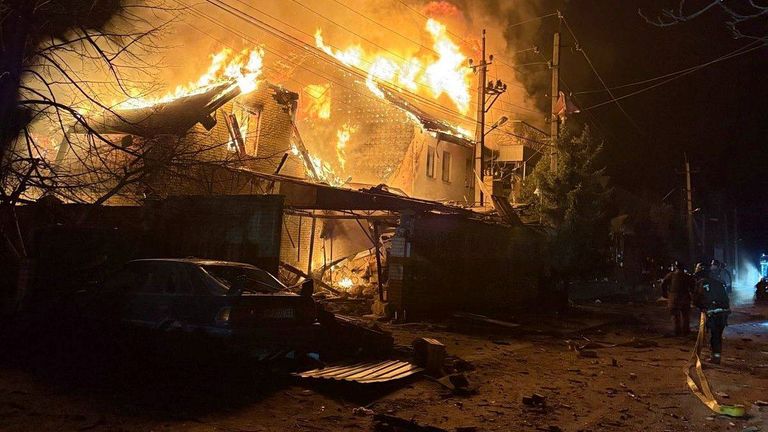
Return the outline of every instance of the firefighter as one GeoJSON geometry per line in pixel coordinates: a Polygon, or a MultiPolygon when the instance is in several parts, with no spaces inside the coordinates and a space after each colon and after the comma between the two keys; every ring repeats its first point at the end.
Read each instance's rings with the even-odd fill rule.
{"type": "Polygon", "coordinates": [[[763,301],[768,300],[768,278],[764,277],[759,280],[759,281],[755,286],[755,301],[763,301]]]}
{"type": "Polygon", "coordinates": [[[727,325],[727,318],[730,312],[730,308],[729,298],[724,283],[716,276],[718,268],[713,265],[710,269],[706,269],[702,270],[696,285],[696,289],[694,297],[694,301],[696,305],[702,312],[706,314],[706,326],[710,333],[711,362],[718,365],[721,361],[722,343],[722,335],[724,330],[727,325]]]}
{"type": "Polygon", "coordinates": [[[727,294],[732,292],[732,277],[730,271],[725,263],[721,263],[718,259],[713,259],[710,264],[714,275],[717,278],[725,285],[727,294]]]}
{"type": "Polygon", "coordinates": [[[704,264],[700,262],[695,265],[695,267],[693,275],[695,280],[698,281],[703,274],[704,268],[704,264]]]}
{"type": "Polygon", "coordinates": [[[668,308],[673,318],[674,324],[674,334],[677,336],[685,336],[689,334],[690,330],[690,312],[691,294],[694,290],[695,284],[693,277],[686,273],[684,269],[684,265],[677,261],[673,265],[672,271],[665,276],[662,282],[662,296],[668,299],[668,308]]]}

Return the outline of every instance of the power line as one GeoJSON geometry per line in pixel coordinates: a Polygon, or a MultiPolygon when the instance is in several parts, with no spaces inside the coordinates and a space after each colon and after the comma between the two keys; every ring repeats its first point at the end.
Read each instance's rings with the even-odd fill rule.
{"type": "Polygon", "coordinates": [[[629,115],[624,108],[618,101],[613,94],[612,90],[610,90],[600,74],[597,71],[586,51],[581,47],[579,42],[573,31],[568,23],[567,19],[561,13],[560,18],[563,23],[575,42],[577,51],[581,52],[581,53],[589,65],[591,69],[602,85],[611,97],[617,106],[624,115],[638,132],[642,133],[642,132],[637,124],[629,115]]]}
{"type": "MultiPolygon", "coordinates": [[[[353,74],[363,80],[367,79],[367,74],[362,70],[345,65],[316,47],[288,34],[281,30],[221,0],[208,0],[209,3],[234,16],[256,26],[289,44],[290,45],[308,52],[315,57],[336,67],[340,67],[353,74]]],[[[474,122],[474,119],[462,114],[453,111],[445,107],[423,97],[412,93],[405,90],[401,90],[402,93],[450,116],[464,120],[474,122]]],[[[365,96],[373,100],[377,100],[376,96],[370,94],[365,96]]],[[[328,77],[329,81],[336,82],[328,77]]]]}
{"type": "MultiPolygon", "coordinates": [[[[309,53],[315,57],[357,75],[362,76],[355,70],[351,69],[314,47],[287,34],[281,30],[233,7],[228,8],[224,5],[216,4],[218,0],[208,2],[240,19],[254,25],[290,45],[301,48],[309,48],[309,53]]],[[[349,87],[329,76],[323,74],[299,63],[296,67],[307,71],[339,87],[378,103],[381,99],[368,92],[361,92],[354,88],[349,87]]],[[[227,31],[232,33],[255,45],[262,45],[243,32],[235,30],[233,27],[224,25],[220,20],[211,17],[205,13],[176,0],[180,4],[188,7],[194,13],[227,31]]],[[[472,124],[477,124],[476,120],[472,118],[447,109],[430,101],[425,101],[444,113],[472,124]]],[[[264,50],[278,58],[291,62],[295,60],[287,57],[268,46],[263,46],[264,50]]],[[[516,135],[508,131],[498,130],[500,132],[544,145],[540,142],[516,135]]],[[[514,114],[510,110],[500,110],[500,112],[514,114]]],[[[216,40],[213,36],[202,31],[201,32],[216,40]]],[[[304,85],[300,80],[292,79],[298,83],[304,85]]],[[[413,96],[419,98],[418,94],[413,96]]]]}
{"type": "MultiPolygon", "coordinates": [[[[586,108],[582,108],[581,111],[588,111],[598,107],[618,101],[644,92],[660,86],[681,77],[692,73],[705,67],[704,65],[697,68],[674,76],[663,81],[650,86],[621,96],[613,99],[596,104],[586,108]]],[[[726,57],[719,60],[718,61],[724,60],[736,57],[764,47],[766,45],[760,41],[754,41],[760,44],[760,45],[744,50],[744,47],[740,48],[736,54],[736,52],[726,57]]],[[[716,63],[714,61],[709,64],[716,63]]]]}
{"type": "MultiPolygon", "coordinates": [[[[533,22],[554,16],[558,16],[560,12],[554,12],[547,14],[543,15],[520,22],[506,26],[508,28],[514,27],[528,23],[533,22]]],[[[397,1],[408,9],[420,16],[426,20],[429,20],[430,18],[421,12],[415,9],[402,0],[397,1]]],[[[466,38],[451,31],[447,30],[449,34],[460,39],[463,43],[469,43],[466,38]]],[[[504,62],[499,61],[499,63],[503,64],[513,69],[514,67],[504,62]]],[[[494,55],[497,57],[506,58],[506,56],[500,55],[494,55]]],[[[507,58],[507,60],[513,62],[513,60],[507,58]]]]}
{"type": "MultiPolygon", "coordinates": [[[[680,74],[701,69],[702,68],[721,61],[729,59],[729,56],[740,50],[749,48],[751,44],[760,43],[759,41],[753,41],[752,43],[740,48],[737,50],[704,63],[662,75],[651,78],[625,84],[611,87],[611,90],[615,90],[628,87],[632,87],[637,85],[649,83],[680,74]]],[[[607,91],[604,89],[597,90],[590,90],[577,92],[573,94],[582,94],[601,93],[607,91]]]]}
{"type": "MultiPolygon", "coordinates": [[[[287,38],[291,39],[289,43],[295,46],[307,48],[320,59],[326,61],[331,60],[334,65],[342,67],[356,74],[362,79],[367,79],[369,73],[358,68],[345,65],[318,48],[287,33],[229,4],[222,0],[208,0],[208,2],[236,16],[240,14],[247,18],[239,17],[271,33],[278,32],[283,36],[277,36],[284,40],[287,38]]],[[[457,113],[424,97],[400,88],[400,91],[425,104],[441,111],[446,112],[455,117],[466,119],[470,121],[475,120],[463,114],[457,113]]],[[[270,15],[265,12],[255,8],[240,0],[236,1],[287,26],[295,29],[296,28],[270,15]]],[[[388,81],[378,79],[376,80],[385,83],[396,85],[388,81]]],[[[329,44],[329,46],[337,49],[339,48],[329,44]]],[[[424,86],[428,88],[432,88],[428,85],[424,86]]],[[[297,29],[297,31],[308,34],[297,29]]]]}
{"type": "Polygon", "coordinates": [[[377,21],[361,12],[349,6],[338,0],[333,0],[334,2],[367,20],[388,31],[392,33],[396,34],[402,38],[415,44],[422,48],[426,49],[430,51],[435,54],[439,54],[430,47],[424,45],[410,38],[395,30],[388,26],[386,26],[377,21]]]}

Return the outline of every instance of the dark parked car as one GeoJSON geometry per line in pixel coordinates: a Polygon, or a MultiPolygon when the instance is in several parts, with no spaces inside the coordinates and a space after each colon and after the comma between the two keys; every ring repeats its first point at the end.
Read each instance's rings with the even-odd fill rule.
{"type": "Polygon", "coordinates": [[[317,312],[312,296],[311,284],[303,285],[301,294],[295,294],[268,272],[248,264],[198,259],[142,259],[128,262],[122,270],[107,279],[99,291],[87,302],[87,313],[109,323],[120,322],[130,328],[150,329],[152,333],[166,332],[199,336],[207,340],[211,338],[224,341],[232,347],[248,349],[267,346],[307,346],[313,344],[318,331],[317,312]]]}

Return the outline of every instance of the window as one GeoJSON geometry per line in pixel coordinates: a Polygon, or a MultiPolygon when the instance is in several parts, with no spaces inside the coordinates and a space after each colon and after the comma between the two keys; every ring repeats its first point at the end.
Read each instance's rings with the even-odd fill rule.
{"type": "Polygon", "coordinates": [[[263,270],[249,267],[229,265],[206,264],[201,266],[207,273],[228,289],[235,289],[239,294],[244,291],[253,292],[265,292],[270,293],[282,290],[285,287],[271,275],[263,270]]]}
{"type": "Polygon", "coordinates": [[[465,168],[465,187],[470,188],[474,185],[474,178],[473,174],[474,170],[473,158],[467,158],[465,168]]]}
{"type": "Polygon", "coordinates": [[[430,146],[428,147],[427,156],[426,173],[429,178],[435,178],[435,148],[430,146]]]}
{"type": "Polygon", "coordinates": [[[443,151],[442,160],[442,180],[446,182],[450,182],[451,178],[450,179],[451,173],[451,154],[447,151],[443,151]]]}

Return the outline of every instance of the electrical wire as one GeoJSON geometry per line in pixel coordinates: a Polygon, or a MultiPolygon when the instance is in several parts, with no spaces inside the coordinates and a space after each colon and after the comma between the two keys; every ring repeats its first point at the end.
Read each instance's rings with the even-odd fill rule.
{"type": "Polygon", "coordinates": [[[739,48],[730,54],[708,63],[702,65],[696,68],[679,74],[658,83],[618,97],[612,97],[612,99],[581,109],[581,111],[587,111],[636,95],[660,86],[679,78],[697,71],[711,64],[736,57],[756,50],[765,47],[765,44],[760,41],[755,41],[760,45],[754,46],[748,49],[743,49],[746,47],[739,48]]]}
{"type": "MultiPolygon", "coordinates": [[[[617,86],[611,87],[611,90],[615,90],[652,82],[678,75],[691,71],[697,70],[710,65],[730,58],[730,56],[742,49],[750,48],[750,45],[760,43],[760,41],[753,41],[752,44],[748,44],[736,50],[706,62],[662,75],[617,86]]],[[[574,93],[575,94],[584,94],[601,93],[607,91],[604,89],[598,89],[594,90],[587,90],[574,93]]]]}
{"type": "MultiPolygon", "coordinates": [[[[543,15],[520,22],[506,26],[508,28],[510,28],[544,19],[550,17],[559,15],[559,11],[543,15]]],[[[431,19],[421,12],[415,9],[402,0],[396,0],[408,9],[420,16],[426,20],[431,19]]],[[[465,43],[469,43],[466,38],[453,32],[448,29],[448,33],[459,39],[465,43]]],[[[513,68],[514,67],[504,62],[498,62],[513,68]]],[[[512,61],[510,58],[506,60],[512,61]]],[[[507,58],[502,56],[498,57],[507,58]]]]}
{"type": "MultiPolygon", "coordinates": [[[[291,45],[306,49],[315,56],[337,67],[345,67],[344,65],[313,46],[297,39],[274,27],[244,12],[240,11],[242,15],[237,14],[238,8],[226,8],[227,4],[222,5],[216,4],[225,2],[218,0],[207,0],[213,5],[243,20],[256,26],[291,45]],[[254,22],[247,18],[253,18],[254,22]]],[[[298,65],[296,66],[322,78],[333,84],[376,102],[382,101],[381,99],[371,94],[359,91],[305,66],[298,65]]],[[[231,32],[256,45],[260,44],[243,32],[238,31],[226,25],[189,5],[185,5],[182,1],[176,0],[180,4],[186,6],[195,11],[196,15],[206,19],[226,30],[231,32]]],[[[470,117],[454,112],[432,102],[427,101],[446,113],[475,125],[480,122],[470,117]]],[[[506,130],[496,129],[501,133],[542,145],[549,145],[549,144],[516,134],[506,130]]],[[[292,60],[265,45],[264,50],[286,61],[292,60]]],[[[498,111],[511,114],[515,114],[507,109],[498,111]]],[[[346,69],[354,73],[358,72],[346,67],[346,69]]],[[[360,77],[364,76],[358,73],[360,77]]]]}
{"type": "MultiPolygon", "coordinates": [[[[305,51],[317,58],[336,67],[341,67],[357,76],[364,81],[367,77],[365,71],[345,65],[313,45],[308,43],[288,34],[272,25],[263,21],[244,11],[221,0],[208,0],[208,3],[267,32],[289,44],[305,51]]],[[[412,93],[405,90],[400,91],[407,96],[429,107],[461,121],[476,124],[476,120],[466,115],[453,111],[433,101],[412,93]]],[[[325,78],[352,91],[354,90],[338,83],[327,77],[325,78]]],[[[376,96],[369,94],[365,96],[377,101],[376,96]]],[[[505,112],[517,114],[509,110],[504,110],[505,112]]],[[[256,9],[257,12],[263,12],[256,9]]]]}
{"type": "Polygon", "coordinates": [[[577,51],[581,52],[581,53],[589,65],[591,69],[602,85],[611,97],[616,105],[637,131],[642,135],[642,131],[635,121],[629,115],[623,106],[608,87],[602,77],[597,71],[594,65],[584,49],[583,49],[565,17],[560,13],[560,19],[570,34],[576,46],[577,51]]]}

